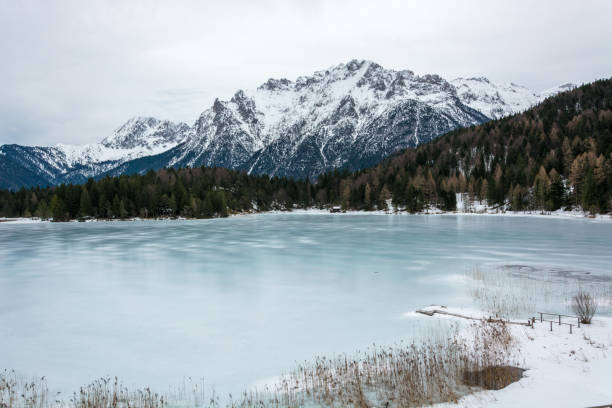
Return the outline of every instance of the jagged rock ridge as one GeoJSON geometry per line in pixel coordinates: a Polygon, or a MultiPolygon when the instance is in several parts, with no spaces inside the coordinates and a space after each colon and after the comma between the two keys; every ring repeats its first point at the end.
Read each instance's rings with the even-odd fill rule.
{"type": "Polygon", "coordinates": [[[473,125],[524,110],[558,91],[571,89],[571,83],[540,94],[514,84],[497,85],[484,78],[458,78],[449,82],[437,75],[419,76],[408,70],[397,71],[384,68],[374,62],[353,60],[293,81],[286,79],[270,79],[255,90],[238,90],[229,101],[215,100],[213,106],[203,112],[192,126],[149,118],[132,118],[100,143],[81,146],[32,147],[9,145],[0,146],[0,188],[17,188],[21,186],[84,182],[87,178],[145,171],[162,167],[214,166],[245,170],[249,173],[311,178],[335,168],[360,169],[374,164],[398,150],[424,143],[452,129],[473,125]]]}

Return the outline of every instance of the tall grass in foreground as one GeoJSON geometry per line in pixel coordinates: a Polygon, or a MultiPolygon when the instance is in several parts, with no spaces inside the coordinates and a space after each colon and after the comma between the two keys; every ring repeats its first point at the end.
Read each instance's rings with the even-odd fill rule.
{"type": "Polygon", "coordinates": [[[507,366],[516,364],[516,343],[505,324],[481,322],[473,325],[469,331],[473,336],[464,336],[455,328],[449,337],[391,347],[374,347],[367,351],[351,356],[343,355],[331,358],[320,357],[299,365],[275,386],[258,392],[245,393],[239,401],[232,403],[232,407],[291,407],[312,406],[335,407],[408,407],[443,402],[455,402],[462,396],[474,391],[474,387],[501,388],[518,379],[515,372],[506,370],[507,366]]]}
{"type": "Polygon", "coordinates": [[[131,391],[120,383],[117,378],[111,379],[107,377],[99,379],[88,385],[81,388],[78,393],[74,393],[69,401],[57,400],[50,400],[47,384],[45,377],[30,380],[26,380],[20,377],[13,370],[0,372],[0,408],[39,408],[58,407],[91,408],[160,408],[167,405],[164,397],[146,388],[139,390],[131,391]]]}
{"type": "Polygon", "coordinates": [[[5,370],[0,373],[0,408],[22,407],[39,408],[43,408],[49,406],[49,398],[47,385],[45,377],[27,380],[17,375],[14,370],[5,370]]]}
{"type": "Polygon", "coordinates": [[[441,402],[455,402],[462,396],[483,388],[498,390],[521,377],[508,367],[517,364],[518,353],[515,340],[505,324],[480,322],[461,332],[455,324],[447,336],[433,336],[427,340],[389,347],[374,347],[351,356],[318,357],[311,361],[299,364],[288,374],[281,377],[277,382],[261,389],[245,392],[237,398],[230,397],[222,403],[213,391],[211,398],[198,397],[197,402],[172,401],[148,389],[130,391],[115,379],[104,378],[80,389],[68,402],[48,400],[45,380],[33,386],[17,381],[13,371],[0,374],[0,404],[1,408],[68,406],[79,408],[160,408],[166,406],[188,406],[245,408],[318,406],[323,407],[409,407],[441,402]],[[22,397],[23,390],[30,391],[22,397]]]}
{"type": "Polygon", "coordinates": [[[164,397],[147,388],[131,391],[120,383],[116,376],[113,381],[108,376],[97,380],[88,385],[81,388],[78,393],[75,393],[71,399],[71,405],[76,408],[119,407],[140,408],[159,408],[163,407],[167,404],[164,397]]]}

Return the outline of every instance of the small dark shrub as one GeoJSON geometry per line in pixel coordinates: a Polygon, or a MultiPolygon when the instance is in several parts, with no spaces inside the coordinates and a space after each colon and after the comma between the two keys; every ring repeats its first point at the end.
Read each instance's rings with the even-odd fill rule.
{"type": "Polygon", "coordinates": [[[572,308],[574,312],[580,319],[581,323],[586,324],[590,324],[593,317],[597,311],[597,304],[593,296],[589,293],[580,290],[577,295],[574,296],[572,300],[572,308]]]}

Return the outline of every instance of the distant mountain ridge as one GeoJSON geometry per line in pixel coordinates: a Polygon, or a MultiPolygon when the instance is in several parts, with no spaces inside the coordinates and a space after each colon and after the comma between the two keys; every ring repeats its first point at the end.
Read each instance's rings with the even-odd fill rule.
{"type": "Polygon", "coordinates": [[[521,111],[562,90],[571,89],[574,85],[569,84],[539,94],[514,84],[500,85],[483,78],[457,78],[449,82],[437,75],[419,76],[408,70],[397,71],[386,69],[371,61],[353,60],[293,81],[286,79],[270,79],[254,90],[238,90],[229,101],[214,100],[213,106],[204,111],[192,126],[148,117],[132,118],[100,143],[77,146],[59,144],[51,147],[35,147],[15,145],[0,145],[0,188],[16,189],[25,186],[81,183],[92,177],[140,172],[163,167],[210,166],[243,170],[249,173],[311,178],[335,168],[359,169],[373,165],[398,150],[418,145],[456,128],[470,126],[521,111]]]}

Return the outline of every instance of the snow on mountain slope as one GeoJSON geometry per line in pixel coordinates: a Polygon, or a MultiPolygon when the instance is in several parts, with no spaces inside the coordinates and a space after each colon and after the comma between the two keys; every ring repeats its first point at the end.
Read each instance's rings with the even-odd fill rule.
{"type": "Polygon", "coordinates": [[[353,60],[292,81],[285,79],[270,79],[256,89],[236,92],[229,101],[216,100],[212,106],[204,111],[192,126],[144,117],[130,119],[110,136],[98,143],[81,146],[59,145],[52,147],[0,147],[0,155],[12,155],[0,168],[0,180],[11,180],[10,171],[22,175],[15,183],[3,181],[0,187],[17,188],[21,185],[56,184],[63,182],[81,182],[91,177],[128,172],[141,172],[165,166],[214,166],[245,170],[251,173],[298,177],[315,177],[325,171],[340,167],[358,169],[372,165],[398,150],[425,142],[455,128],[477,124],[524,110],[549,96],[574,86],[567,84],[539,94],[514,84],[497,85],[484,78],[458,78],[450,82],[437,75],[416,75],[411,71],[386,69],[371,61],[353,60]],[[30,176],[32,183],[23,183],[30,176]]]}
{"type": "Polygon", "coordinates": [[[131,119],[99,143],[83,145],[72,145],[58,144],[53,147],[62,155],[62,159],[70,166],[109,161],[123,161],[130,160],[144,156],[153,155],[166,151],[185,141],[191,135],[192,131],[188,125],[183,123],[178,124],[149,117],[136,117],[131,119]]]}
{"type": "Polygon", "coordinates": [[[538,94],[524,87],[512,83],[508,84],[497,84],[491,83],[487,78],[457,78],[452,81],[462,102],[471,107],[483,113],[491,119],[495,119],[522,111],[534,105],[542,99],[538,94]]]}
{"type": "Polygon", "coordinates": [[[185,124],[177,124],[152,118],[132,118],[100,143],[81,145],[70,145],[60,144],[50,147],[36,147],[12,145],[0,145],[0,153],[6,157],[0,168],[0,188],[17,188],[30,185],[51,185],[66,182],[80,183],[91,177],[95,177],[116,167],[122,163],[146,156],[155,155],[171,149],[192,135],[192,128],[185,124]]]}
{"type": "Polygon", "coordinates": [[[577,87],[577,85],[572,83],[567,83],[542,91],[540,94],[541,99],[544,99],[555,95],[559,93],[569,91],[577,87]]]}
{"type": "Polygon", "coordinates": [[[255,90],[239,91],[228,101],[215,101],[213,107],[202,114],[196,124],[195,137],[182,146],[171,164],[177,166],[215,165],[243,169],[257,174],[282,175],[297,177],[315,177],[323,172],[337,167],[360,168],[374,163],[401,148],[417,145],[456,127],[481,123],[489,118],[460,102],[453,86],[441,77],[434,75],[416,76],[413,72],[388,70],[373,62],[354,60],[308,76],[300,77],[294,82],[284,79],[270,79],[255,90]],[[386,126],[385,121],[397,121],[396,126],[386,126]]]}
{"type": "Polygon", "coordinates": [[[152,117],[136,117],[129,120],[119,128],[110,136],[101,141],[101,145],[108,148],[119,149],[147,149],[152,152],[159,152],[167,150],[182,142],[189,134],[191,129],[186,123],[175,123],[168,121],[162,121],[152,117]]]}
{"type": "Polygon", "coordinates": [[[356,113],[368,112],[366,116],[358,115],[360,125],[370,117],[382,114],[389,106],[406,99],[414,99],[439,109],[452,110],[456,103],[456,95],[453,88],[447,81],[436,75],[417,76],[411,71],[401,71],[387,70],[374,62],[353,60],[346,64],[341,64],[324,71],[315,72],[311,77],[299,77],[294,83],[285,79],[277,80],[271,79],[255,90],[246,92],[246,96],[252,99],[255,105],[262,114],[264,124],[263,131],[272,135],[274,140],[280,132],[305,117],[309,119],[312,127],[316,127],[335,113],[339,105],[349,97],[355,105],[356,113]]]}
{"type": "Polygon", "coordinates": [[[458,96],[463,103],[481,112],[492,119],[496,119],[526,110],[543,100],[560,92],[570,90],[576,87],[576,85],[569,83],[552,88],[542,92],[538,93],[519,85],[513,83],[503,84],[495,84],[491,82],[486,78],[481,77],[479,78],[457,78],[451,81],[457,92],[458,96]]]}

